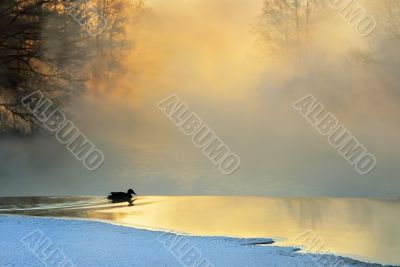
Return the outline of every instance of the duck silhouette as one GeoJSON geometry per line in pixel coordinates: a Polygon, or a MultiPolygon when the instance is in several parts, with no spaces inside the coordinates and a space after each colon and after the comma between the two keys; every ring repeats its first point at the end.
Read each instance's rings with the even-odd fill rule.
{"type": "Polygon", "coordinates": [[[126,192],[128,193],[120,192],[112,192],[106,197],[114,203],[123,202],[127,201],[131,206],[132,204],[132,195],[136,195],[136,193],[131,189],[130,189],[126,192]]]}

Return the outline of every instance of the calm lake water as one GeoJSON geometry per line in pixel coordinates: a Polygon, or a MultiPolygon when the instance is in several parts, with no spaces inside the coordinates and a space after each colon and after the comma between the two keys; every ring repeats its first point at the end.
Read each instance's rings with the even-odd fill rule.
{"type": "Polygon", "coordinates": [[[326,251],[362,260],[390,264],[400,265],[400,200],[394,200],[307,198],[277,198],[255,197],[163,196],[138,196],[131,207],[126,203],[111,203],[103,197],[40,197],[0,198],[0,213],[40,216],[85,218],[111,222],[117,224],[148,229],[166,230],[197,235],[214,235],[238,237],[270,237],[276,240],[275,245],[284,246],[288,245],[301,246],[310,248],[300,236],[310,229],[319,240],[319,246],[315,246],[314,250],[326,251]]]}

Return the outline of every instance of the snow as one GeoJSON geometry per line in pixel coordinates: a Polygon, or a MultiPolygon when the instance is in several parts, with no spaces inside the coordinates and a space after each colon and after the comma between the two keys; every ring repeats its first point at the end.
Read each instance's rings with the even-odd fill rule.
{"type": "Polygon", "coordinates": [[[332,266],[341,259],[346,265],[357,266],[380,266],[378,265],[370,265],[353,260],[332,255],[323,256],[323,263],[316,260],[322,258],[311,254],[299,253],[297,248],[272,246],[273,240],[269,239],[252,239],[217,237],[200,237],[137,229],[95,221],[17,216],[0,216],[0,266],[61,266],[65,267],[76,266],[187,266],[205,267],[214,266],[318,266],[332,266]]]}

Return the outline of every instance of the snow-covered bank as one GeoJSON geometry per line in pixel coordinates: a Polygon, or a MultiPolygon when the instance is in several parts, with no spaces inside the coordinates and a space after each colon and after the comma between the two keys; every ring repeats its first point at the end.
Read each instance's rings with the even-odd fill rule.
{"type": "MultiPolygon", "coordinates": [[[[270,246],[260,246],[254,244],[271,243],[270,239],[240,239],[220,237],[204,237],[182,236],[153,231],[142,230],[93,221],[73,220],[16,216],[0,216],[0,266],[119,266],[194,266],[199,267],[220,266],[317,266],[315,259],[308,254],[296,253],[296,249],[270,246]]],[[[354,266],[367,266],[367,264],[342,258],[345,263],[354,266]]],[[[324,262],[331,265],[338,261],[338,257],[334,256],[324,257],[324,262]]]]}

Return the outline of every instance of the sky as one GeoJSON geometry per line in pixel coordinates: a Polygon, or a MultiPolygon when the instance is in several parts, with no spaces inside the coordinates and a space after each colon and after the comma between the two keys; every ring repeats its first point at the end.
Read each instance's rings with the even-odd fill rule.
{"type": "MultiPolygon", "coordinates": [[[[350,25],[331,9],[327,17],[312,29],[311,46],[307,62],[299,64],[297,57],[292,54],[278,60],[274,55],[266,55],[260,50],[255,26],[262,7],[262,1],[229,0],[174,0],[170,1],[152,0],[147,2],[149,9],[138,25],[128,29],[128,35],[135,44],[123,59],[124,75],[113,82],[87,92],[84,97],[76,101],[71,109],[73,122],[105,153],[105,163],[94,172],[87,171],[54,137],[46,135],[29,138],[5,138],[0,141],[0,195],[103,195],[110,191],[124,191],[130,187],[142,195],[246,195],[398,198],[400,183],[397,160],[400,143],[397,137],[399,126],[399,95],[390,84],[394,83],[375,67],[356,65],[349,56],[352,50],[370,48],[369,39],[358,36],[350,25]],[[371,173],[365,176],[361,175],[292,107],[293,103],[308,94],[312,94],[377,158],[377,165],[371,173]],[[225,175],[191,142],[191,138],[187,136],[157,108],[156,104],[172,94],[176,94],[189,106],[189,110],[196,113],[241,159],[240,169],[231,175],[225,175]]],[[[383,61],[383,66],[389,70],[398,68],[397,62],[383,61]]],[[[390,58],[390,46],[386,46],[383,58],[390,58]]],[[[362,1],[372,11],[374,6],[362,1]]]]}

